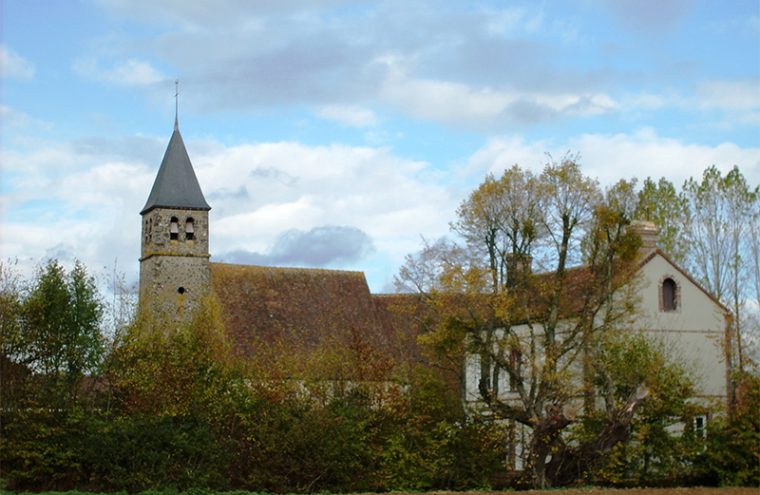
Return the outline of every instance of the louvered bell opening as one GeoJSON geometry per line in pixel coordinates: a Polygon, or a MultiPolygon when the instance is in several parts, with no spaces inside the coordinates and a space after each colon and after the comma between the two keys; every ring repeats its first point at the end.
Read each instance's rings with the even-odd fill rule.
{"type": "Polygon", "coordinates": [[[173,240],[177,240],[178,238],[179,231],[178,226],[178,220],[176,217],[172,217],[170,223],[170,239],[173,240]]]}
{"type": "Polygon", "coordinates": [[[192,218],[188,218],[186,222],[185,229],[186,239],[189,240],[193,240],[194,238],[194,221],[192,218]]]}

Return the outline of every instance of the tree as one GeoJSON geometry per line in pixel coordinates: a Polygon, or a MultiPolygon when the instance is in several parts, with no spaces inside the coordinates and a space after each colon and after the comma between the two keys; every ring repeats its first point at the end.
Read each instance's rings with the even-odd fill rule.
{"type": "Polygon", "coordinates": [[[659,227],[659,245],[676,263],[685,263],[690,246],[685,235],[689,221],[689,207],[687,199],[677,190],[672,183],[663,177],[656,184],[652,178],[648,177],[644,182],[642,187],[638,194],[635,218],[653,222],[659,227]]]}
{"type": "Polygon", "coordinates": [[[21,351],[21,320],[22,296],[21,281],[12,264],[0,263],[0,386],[3,390],[0,394],[0,406],[4,410],[11,410],[16,407],[24,389],[24,385],[30,373],[29,369],[18,361],[18,357],[21,351]]]}
{"type": "MultiPolygon", "coordinates": [[[[596,182],[582,175],[575,156],[567,155],[558,163],[551,160],[538,177],[515,166],[498,179],[490,176],[461,204],[451,228],[464,239],[464,245],[443,242],[428,247],[418,256],[409,256],[398,277],[398,285],[421,287],[433,280],[423,295],[439,317],[433,321],[422,342],[438,353],[452,357],[477,356],[480,375],[477,388],[486,414],[524,427],[529,434],[526,472],[535,487],[553,483],[547,468],[548,459],[563,444],[562,433],[576,420],[575,399],[584,395],[583,356],[593,356],[593,344],[598,335],[614,327],[630,315],[632,304],[628,297],[614,297],[628,281],[639,243],[638,237],[625,228],[633,214],[633,184],[622,182],[603,194],[596,182]],[[529,270],[533,259],[548,272],[536,276],[529,270]],[[570,268],[583,259],[586,268],[570,268]]],[[[624,406],[633,409],[644,398],[643,390],[636,383],[624,406]]],[[[612,410],[607,417],[622,424],[618,429],[624,433],[630,417],[612,410]]],[[[613,436],[608,443],[620,441],[625,434],[613,436]]]]}
{"type": "MultiPolygon", "coordinates": [[[[740,373],[744,368],[744,355],[742,332],[744,302],[749,296],[748,288],[753,285],[746,283],[753,274],[751,270],[752,236],[753,216],[757,214],[758,203],[760,199],[760,188],[751,189],[736,165],[724,177],[714,165],[704,171],[700,183],[693,179],[687,180],[683,188],[690,215],[686,237],[690,246],[688,264],[704,286],[732,310],[737,363],[740,373]]],[[[756,279],[754,285],[759,285],[756,279]]]]}
{"type": "Polygon", "coordinates": [[[26,486],[41,489],[55,486],[73,488],[82,477],[81,469],[93,416],[93,410],[87,411],[81,394],[85,376],[96,374],[104,353],[100,331],[101,305],[93,278],[88,276],[83,266],[77,262],[69,273],[56,261],[52,260],[39,269],[34,279],[26,283],[4,273],[0,296],[2,336],[2,394],[2,409],[0,413],[0,461],[4,467],[3,476],[11,486],[26,486]]]}
{"type": "Polygon", "coordinates": [[[27,293],[22,297],[18,312],[16,344],[10,359],[16,363],[26,366],[39,377],[48,396],[57,401],[56,407],[68,406],[76,399],[83,375],[96,371],[103,357],[103,341],[99,326],[102,307],[93,278],[87,274],[83,265],[77,262],[68,274],[56,260],[50,260],[45,266],[40,268],[27,293]]]}
{"type": "MultiPolygon", "coordinates": [[[[750,286],[750,295],[749,299],[753,304],[755,308],[760,308],[760,193],[757,193],[750,219],[749,254],[749,270],[751,283],[750,286]]],[[[760,314],[756,311],[748,320],[751,320],[751,327],[754,328],[753,338],[750,344],[752,344],[756,355],[760,348],[760,314]]]]}
{"type": "Polygon", "coordinates": [[[602,409],[587,410],[580,422],[572,428],[569,442],[562,445],[562,455],[555,456],[550,466],[554,479],[574,482],[580,475],[588,482],[622,483],[633,481],[637,483],[655,483],[664,479],[679,479],[689,472],[694,455],[688,456],[689,447],[701,444],[694,434],[677,435],[670,429],[685,418],[690,418],[698,406],[687,403],[693,392],[693,379],[681,364],[670,356],[663,344],[648,340],[644,335],[612,332],[600,334],[590,377],[601,401],[606,405],[602,409]],[[648,395],[637,410],[631,408],[630,397],[635,397],[640,384],[644,385],[648,395]],[[614,414],[630,417],[625,422],[609,415],[614,414]],[[608,453],[603,456],[599,455],[600,450],[608,453]]]}
{"type": "Polygon", "coordinates": [[[757,413],[760,408],[760,377],[749,373],[740,373],[737,379],[738,384],[736,410],[732,416],[719,418],[708,425],[707,446],[703,460],[703,468],[709,476],[722,485],[737,486],[756,486],[760,477],[760,417],[757,413]]]}

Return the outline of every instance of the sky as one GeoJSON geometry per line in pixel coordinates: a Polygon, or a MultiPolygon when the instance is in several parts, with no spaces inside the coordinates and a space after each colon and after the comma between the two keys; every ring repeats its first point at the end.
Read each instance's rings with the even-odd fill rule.
{"type": "Polygon", "coordinates": [[[188,152],[211,210],[210,243],[212,261],[363,270],[372,292],[388,292],[404,256],[447,233],[457,207],[488,173],[497,174],[514,164],[539,173],[549,158],[578,152],[582,171],[605,187],[623,178],[665,177],[678,186],[713,164],[724,172],[737,164],[752,186],[760,183],[760,0],[633,0],[500,1],[182,0],[0,0],[0,258],[27,273],[50,257],[68,265],[78,258],[96,275],[120,272],[130,285],[138,281],[140,216],[174,125],[175,80],[179,80],[179,124],[188,152]]]}

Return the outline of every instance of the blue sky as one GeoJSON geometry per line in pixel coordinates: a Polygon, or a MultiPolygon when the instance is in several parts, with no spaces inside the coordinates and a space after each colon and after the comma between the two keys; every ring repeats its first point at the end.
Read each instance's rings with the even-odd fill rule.
{"type": "Polygon", "coordinates": [[[606,185],[622,178],[666,177],[679,185],[713,163],[725,171],[736,163],[754,186],[760,182],[760,1],[569,0],[561,2],[324,1],[168,0],[2,0],[0,46],[0,256],[17,260],[25,271],[51,255],[67,263],[78,257],[95,272],[117,268],[133,283],[138,275],[140,213],[174,125],[174,79],[180,79],[180,127],[205,195],[211,206],[211,247],[213,260],[363,270],[373,292],[388,290],[404,255],[419,249],[421,236],[431,240],[446,234],[457,206],[488,172],[497,173],[515,163],[539,172],[549,153],[579,152],[583,171],[606,185]]]}

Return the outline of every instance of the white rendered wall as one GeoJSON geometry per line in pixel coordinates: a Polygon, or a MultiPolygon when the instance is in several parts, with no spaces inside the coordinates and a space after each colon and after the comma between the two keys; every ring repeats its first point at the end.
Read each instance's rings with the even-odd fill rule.
{"type": "Polygon", "coordinates": [[[721,307],[666,259],[657,253],[642,269],[639,291],[641,299],[640,304],[640,317],[635,324],[638,329],[646,331],[648,335],[661,340],[669,351],[683,360],[684,364],[692,371],[696,380],[696,396],[707,398],[726,398],[727,376],[724,342],[726,325],[726,318],[721,307]],[[666,277],[674,280],[679,288],[678,306],[675,311],[663,311],[660,307],[660,283],[666,277]]]}
{"type": "MultiPolygon", "coordinates": [[[[635,296],[638,301],[638,312],[630,320],[631,330],[644,331],[650,338],[663,343],[670,356],[681,361],[690,371],[695,380],[695,396],[707,399],[725,399],[727,395],[727,373],[724,345],[726,322],[724,311],[717,303],[665,258],[656,253],[653,258],[641,268],[634,282],[636,291],[635,296]],[[662,311],[660,304],[660,283],[666,278],[674,279],[678,287],[678,305],[675,311],[662,311]]],[[[480,359],[478,355],[468,355],[465,360],[465,376],[464,399],[468,402],[478,402],[480,398],[478,387],[480,376],[480,359]]],[[[516,394],[509,392],[507,376],[501,376],[499,382],[499,398],[503,400],[517,399],[516,394]]],[[[527,326],[521,325],[514,328],[516,334],[527,336],[529,332],[527,326]]],[[[535,324],[534,331],[539,335],[543,330],[540,324],[535,324]]],[[[580,373],[580,359],[578,365],[570,368],[571,372],[580,373]]]]}

